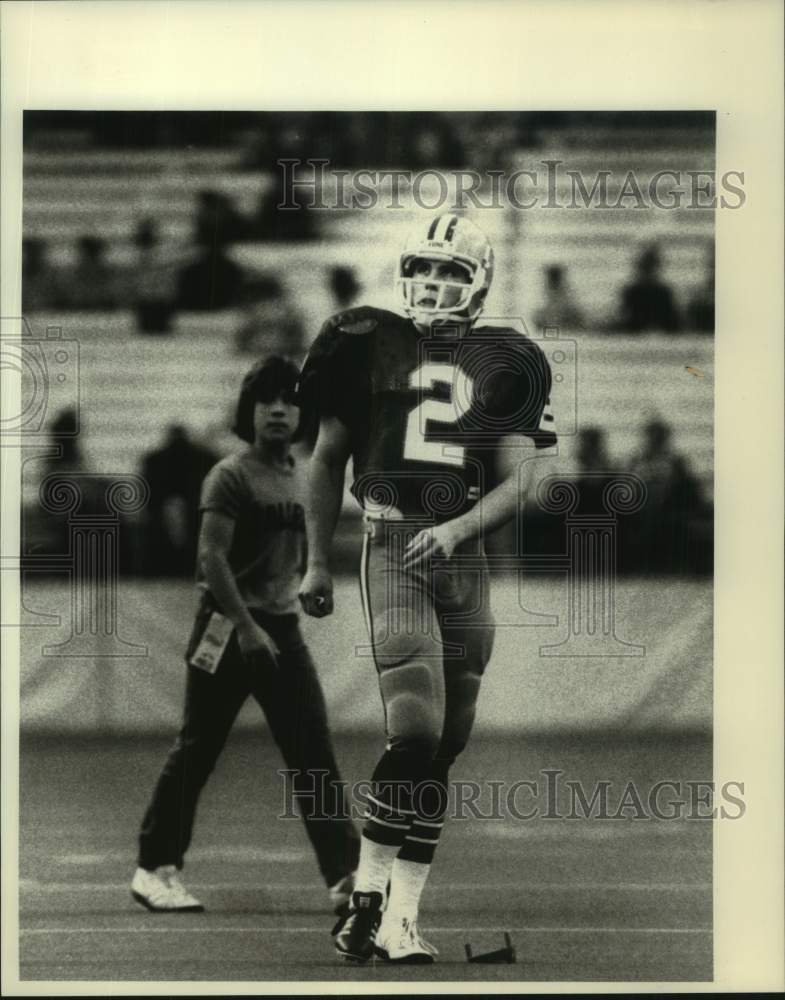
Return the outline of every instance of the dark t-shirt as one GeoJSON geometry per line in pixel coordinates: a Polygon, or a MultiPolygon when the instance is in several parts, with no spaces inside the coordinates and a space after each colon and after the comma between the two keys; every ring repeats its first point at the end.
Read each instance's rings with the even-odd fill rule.
{"type": "Polygon", "coordinates": [[[474,327],[461,337],[443,330],[438,336],[422,336],[410,320],[380,309],[365,306],[328,319],[312,347],[300,378],[300,400],[304,430],[326,415],[339,418],[350,432],[354,479],[352,491],[363,507],[394,506],[408,516],[438,521],[459,515],[493,487],[493,458],[501,438],[512,433],[528,435],[539,449],[556,443],[549,401],[551,374],[545,355],[534,342],[508,328],[474,327]]]}
{"type": "MultiPolygon", "coordinates": [[[[265,463],[249,448],[244,452],[228,456],[216,464],[206,477],[202,488],[200,511],[217,511],[235,521],[229,562],[245,604],[273,614],[298,612],[298,591],[306,560],[306,542],[303,500],[305,488],[304,471],[293,457],[287,469],[265,463]]],[[[203,590],[208,588],[200,565],[196,581],[203,590]]]]}

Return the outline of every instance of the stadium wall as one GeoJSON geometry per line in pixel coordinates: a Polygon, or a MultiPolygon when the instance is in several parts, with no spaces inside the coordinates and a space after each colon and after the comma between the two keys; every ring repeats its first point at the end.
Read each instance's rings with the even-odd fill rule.
{"type": "MultiPolygon", "coordinates": [[[[709,581],[618,580],[614,599],[616,643],[603,656],[563,656],[568,632],[568,580],[531,574],[520,579],[498,577],[493,584],[493,608],[498,627],[494,652],[483,682],[475,733],[535,735],[565,732],[582,734],[708,731],[712,720],[712,589],[709,581]]],[[[122,582],[118,593],[116,634],[90,636],[90,656],[71,656],[65,643],[72,634],[70,589],[65,581],[27,579],[23,592],[21,691],[21,723],[25,734],[174,734],[180,721],[185,671],[182,656],[194,606],[193,589],[185,582],[122,582]]],[[[334,731],[381,731],[382,713],[374,666],[367,646],[356,579],[342,578],[337,582],[335,615],[322,621],[304,620],[302,625],[319,667],[334,731]]],[[[267,728],[256,705],[248,702],[238,720],[238,728],[248,731],[267,728]]]]}

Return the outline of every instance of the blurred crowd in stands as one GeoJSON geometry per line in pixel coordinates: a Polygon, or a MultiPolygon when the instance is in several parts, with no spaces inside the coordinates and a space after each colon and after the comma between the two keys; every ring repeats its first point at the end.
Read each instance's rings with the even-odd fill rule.
{"type": "MultiPolygon", "coordinates": [[[[224,231],[216,216],[224,217],[225,197],[203,191],[195,221],[194,247],[188,252],[162,247],[154,220],[142,219],[133,235],[134,263],[123,270],[107,262],[105,241],[92,235],[80,238],[73,266],[60,268],[48,264],[45,241],[35,238],[24,239],[22,268],[23,308],[28,314],[52,310],[107,311],[131,307],[135,313],[139,332],[154,335],[170,333],[176,313],[236,309],[240,313],[234,339],[234,349],[240,354],[276,353],[301,361],[307,348],[306,327],[281,278],[274,273],[244,270],[227,252],[227,244],[214,233],[224,231]]],[[[354,269],[337,265],[328,271],[328,285],[336,310],[353,304],[361,288],[354,269]]]]}
{"type": "Polygon", "coordinates": [[[213,311],[245,307],[251,309],[259,302],[269,303],[284,296],[283,287],[277,277],[249,271],[240,266],[229,253],[230,235],[236,231],[235,214],[227,196],[208,190],[200,192],[195,213],[192,245],[179,247],[162,243],[155,220],[148,218],[141,219],[132,237],[133,260],[123,267],[109,262],[106,241],[98,236],[86,235],[78,239],[74,262],[68,267],[59,267],[49,262],[47,243],[41,238],[23,239],[22,275],[23,307],[28,313],[51,310],[110,311],[122,308],[135,310],[139,332],[154,334],[168,334],[176,312],[213,311]]]}
{"type": "MultiPolygon", "coordinates": [[[[597,517],[603,520],[615,515],[617,526],[616,566],[620,572],[633,575],[667,574],[690,575],[711,574],[713,566],[713,508],[686,455],[674,446],[672,428],[662,419],[652,419],[641,426],[639,446],[623,461],[614,460],[609,451],[606,432],[602,427],[588,426],[578,432],[574,457],[575,475],[568,480],[577,490],[577,506],[571,515],[550,513],[541,508],[534,492],[526,499],[524,513],[523,552],[526,556],[564,554],[567,541],[565,517],[575,515],[584,523],[597,517]],[[604,502],[606,490],[620,474],[632,474],[641,480],[645,488],[645,500],[641,509],[631,514],[615,514],[604,502]]],[[[515,544],[514,525],[507,525],[488,541],[490,552],[508,553],[515,544]]]]}
{"type": "MultiPolygon", "coordinates": [[[[107,244],[97,235],[79,238],[75,262],[68,268],[57,267],[48,262],[46,241],[36,237],[23,240],[23,308],[29,312],[61,309],[109,311],[130,306],[135,312],[140,333],[167,334],[176,312],[242,309],[248,312],[237,339],[238,350],[258,350],[256,339],[248,330],[265,322],[289,330],[279,336],[297,343],[301,323],[278,275],[245,270],[231,257],[228,234],[242,231],[242,218],[236,214],[227,196],[213,191],[200,192],[192,246],[178,249],[162,246],[154,219],[142,219],[133,235],[134,263],[122,269],[107,261],[107,244]]],[[[662,276],[664,251],[656,244],[646,245],[632,261],[630,279],[619,290],[615,311],[603,322],[591,321],[593,332],[649,333],[714,332],[714,244],[706,246],[703,273],[686,302],[679,303],[672,287],[662,276]]],[[[544,266],[541,300],[534,317],[537,328],[554,327],[575,332],[587,327],[585,312],[571,287],[567,265],[557,262],[544,266]]],[[[305,212],[279,212],[281,218],[303,220],[311,217],[305,212]]],[[[273,225],[268,233],[280,231],[273,225]]]]}
{"type": "MultiPolygon", "coordinates": [[[[620,289],[615,312],[603,324],[592,321],[592,332],[617,332],[627,334],[639,334],[653,332],[671,334],[682,332],[714,333],[714,251],[713,243],[706,246],[703,275],[685,303],[679,303],[672,287],[662,278],[663,252],[657,244],[646,245],[634,260],[629,282],[620,289]]],[[[587,327],[585,312],[570,287],[567,267],[557,262],[543,267],[542,305],[535,312],[535,323],[538,329],[553,327],[569,331],[579,331],[587,327]]]]}

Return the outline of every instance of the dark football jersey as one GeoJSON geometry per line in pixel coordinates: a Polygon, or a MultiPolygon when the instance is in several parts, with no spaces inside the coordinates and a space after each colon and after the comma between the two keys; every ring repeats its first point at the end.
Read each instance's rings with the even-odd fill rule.
{"type": "Polygon", "coordinates": [[[376,308],[362,307],[329,318],[313,344],[300,377],[300,401],[304,434],[310,437],[321,416],[336,416],[350,431],[354,478],[353,493],[362,506],[397,507],[406,515],[437,522],[464,512],[493,485],[493,458],[501,436],[512,434],[527,434],[540,449],[556,442],[549,400],[552,373],[541,349],[526,337],[508,328],[474,327],[461,336],[446,326],[436,334],[422,335],[409,319],[376,308]]]}

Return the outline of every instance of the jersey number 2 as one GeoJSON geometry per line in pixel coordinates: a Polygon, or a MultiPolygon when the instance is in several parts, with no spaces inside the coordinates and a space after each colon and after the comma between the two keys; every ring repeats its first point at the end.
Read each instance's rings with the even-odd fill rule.
{"type": "Polygon", "coordinates": [[[448,364],[425,363],[410,374],[410,387],[424,391],[431,390],[437,381],[451,386],[451,400],[425,399],[408,414],[403,457],[407,460],[459,466],[464,464],[465,450],[462,446],[446,444],[437,440],[426,440],[425,431],[428,420],[445,424],[456,423],[472,406],[473,380],[460,369],[448,364]]]}

